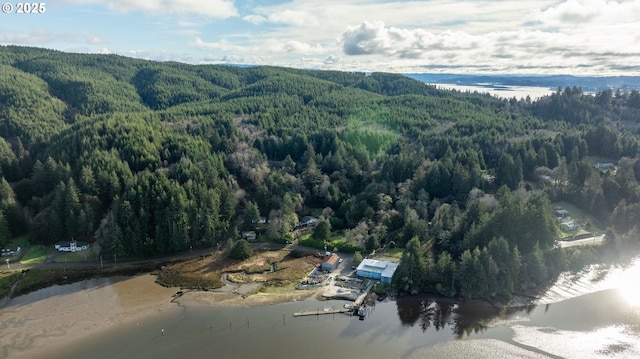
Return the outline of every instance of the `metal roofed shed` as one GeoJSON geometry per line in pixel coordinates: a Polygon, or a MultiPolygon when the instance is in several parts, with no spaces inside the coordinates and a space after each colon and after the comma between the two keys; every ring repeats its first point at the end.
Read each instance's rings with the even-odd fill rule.
{"type": "Polygon", "coordinates": [[[322,270],[327,272],[331,272],[336,269],[339,263],[340,258],[337,254],[333,253],[322,263],[322,270]]]}
{"type": "Polygon", "coordinates": [[[557,209],[553,211],[557,218],[558,217],[562,218],[568,216],[569,214],[570,213],[566,210],[562,209],[557,209]]]}
{"type": "Polygon", "coordinates": [[[381,261],[370,259],[364,259],[359,265],[356,270],[357,276],[365,278],[378,279],[384,283],[391,283],[391,280],[398,266],[398,263],[391,262],[387,261],[381,261]]]}

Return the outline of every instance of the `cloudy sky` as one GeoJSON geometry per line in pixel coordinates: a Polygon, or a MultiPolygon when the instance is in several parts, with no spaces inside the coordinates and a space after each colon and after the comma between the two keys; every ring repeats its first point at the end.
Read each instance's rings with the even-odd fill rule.
{"type": "Polygon", "coordinates": [[[110,53],[155,60],[171,60],[194,63],[266,64],[292,67],[366,71],[463,73],[610,75],[640,75],[640,0],[413,0],[67,0],[43,1],[45,12],[40,14],[17,14],[17,1],[8,0],[0,17],[0,43],[42,47],[74,52],[110,53]]]}

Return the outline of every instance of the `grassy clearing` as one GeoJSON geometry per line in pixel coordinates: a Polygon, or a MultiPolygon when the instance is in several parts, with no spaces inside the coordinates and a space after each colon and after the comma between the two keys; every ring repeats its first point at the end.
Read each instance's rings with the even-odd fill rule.
{"type": "Polygon", "coordinates": [[[370,125],[366,127],[349,127],[344,133],[345,141],[355,148],[361,148],[365,150],[373,157],[380,155],[393,146],[398,140],[399,136],[377,125],[370,125]]]}
{"type": "Polygon", "coordinates": [[[291,258],[288,250],[266,251],[256,253],[253,257],[245,261],[235,261],[228,258],[222,253],[193,260],[167,265],[158,274],[158,281],[161,285],[193,289],[213,289],[221,287],[225,284],[222,279],[223,273],[229,273],[229,280],[238,283],[247,283],[258,282],[273,286],[286,286],[296,283],[303,278],[316,266],[320,263],[321,259],[310,256],[299,258],[291,258]],[[275,271],[271,272],[271,263],[275,263],[275,271]]]}
{"type": "Polygon", "coordinates": [[[333,251],[349,253],[354,253],[355,251],[362,250],[361,246],[349,240],[343,235],[337,235],[332,237],[325,241],[313,238],[311,233],[302,235],[299,239],[299,244],[303,246],[307,246],[321,250],[324,250],[325,246],[328,251],[333,251]]]}
{"type": "Polygon", "coordinates": [[[55,262],[59,263],[72,262],[86,262],[88,261],[93,262],[97,260],[95,254],[90,250],[84,250],[79,252],[69,252],[58,255],[55,259],[55,262]]]}
{"type": "Polygon", "coordinates": [[[581,210],[580,208],[568,202],[562,201],[554,202],[551,205],[552,208],[562,208],[568,211],[573,221],[579,225],[579,229],[575,231],[562,231],[560,228],[560,239],[570,238],[578,234],[584,234],[585,232],[589,232],[595,235],[605,233],[602,224],[597,219],[581,210]]]}
{"type": "Polygon", "coordinates": [[[349,116],[348,123],[349,125],[353,125],[357,127],[374,126],[376,125],[389,131],[397,132],[398,128],[398,123],[391,114],[389,107],[378,105],[370,105],[372,106],[362,107],[357,109],[349,116]]]}
{"type": "Polygon", "coordinates": [[[217,253],[212,255],[190,260],[173,263],[164,266],[157,276],[157,282],[162,285],[169,287],[177,287],[193,289],[215,289],[223,286],[222,276],[223,270],[227,264],[231,261],[221,253],[217,253]]]}
{"type": "Polygon", "coordinates": [[[308,256],[300,258],[290,258],[286,256],[283,259],[275,264],[275,271],[271,272],[271,264],[267,265],[268,269],[265,271],[259,271],[251,272],[251,269],[229,275],[229,279],[237,283],[264,283],[272,287],[284,287],[297,284],[304,277],[314,268],[321,263],[322,260],[313,256],[308,256]]]}
{"type": "Polygon", "coordinates": [[[403,249],[401,248],[396,248],[398,247],[394,248],[387,249],[381,254],[385,257],[388,257],[397,259],[401,259],[403,254],[403,249]]]}
{"type": "Polygon", "coordinates": [[[19,263],[26,264],[31,264],[44,263],[47,257],[52,251],[51,247],[42,245],[32,245],[28,247],[28,248],[19,263]]]}
{"type": "Polygon", "coordinates": [[[9,248],[15,248],[20,247],[22,255],[18,257],[13,258],[20,258],[20,263],[25,264],[31,264],[44,263],[47,257],[50,253],[52,249],[48,246],[40,245],[32,245],[28,235],[24,235],[22,236],[16,237],[11,240],[8,245],[9,248]]]}
{"type": "Polygon", "coordinates": [[[369,155],[374,157],[383,153],[396,143],[400,137],[396,131],[397,123],[393,119],[388,108],[376,105],[358,109],[352,113],[347,122],[347,127],[344,133],[344,137],[345,141],[355,148],[363,148],[369,155]]]}

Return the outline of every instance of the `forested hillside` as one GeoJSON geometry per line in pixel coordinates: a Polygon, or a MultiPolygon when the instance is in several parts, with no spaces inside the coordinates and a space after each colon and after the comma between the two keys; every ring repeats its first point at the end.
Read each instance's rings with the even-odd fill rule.
{"type": "Polygon", "coordinates": [[[259,240],[281,242],[290,239],[300,216],[322,212],[322,227],[344,232],[350,248],[369,252],[385,246],[406,248],[394,282],[402,290],[417,292],[426,290],[471,298],[501,296],[552,279],[571,260],[555,245],[560,230],[552,209],[552,201],[564,200],[578,206],[609,228],[608,238],[613,246],[638,239],[636,225],[640,219],[640,167],[637,132],[640,121],[640,93],[605,91],[594,96],[584,95],[579,88],[566,88],[538,101],[500,100],[484,96],[442,91],[400,75],[311,71],[266,67],[237,67],[150,62],[111,55],[70,54],[40,49],[0,46],[0,246],[11,238],[29,232],[32,241],[45,244],[74,239],[91,242],[103,254],[139,257],[209,246],[239,238],[239,231],[253,228],[260,215],[269,219],[259,240]],[[595,163],[613,163],[616,168],[596,169],[595,163]]]}

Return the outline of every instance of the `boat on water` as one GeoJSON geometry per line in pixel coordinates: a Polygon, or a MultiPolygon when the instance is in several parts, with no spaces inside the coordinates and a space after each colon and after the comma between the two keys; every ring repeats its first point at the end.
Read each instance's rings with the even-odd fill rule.
{"type": "Polygon", "coordinates": [[[377,297],[377,301],[383,301],[388,295],[388,293],[384,293],[378,296],[377,297]]]}

